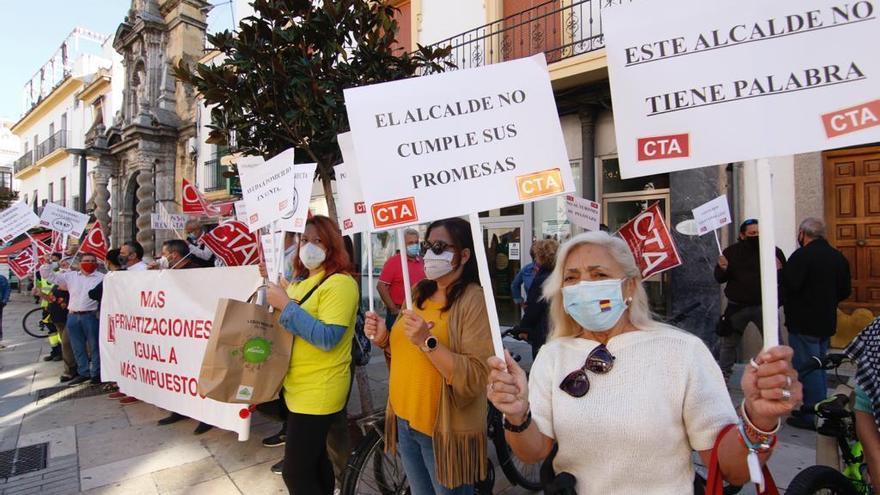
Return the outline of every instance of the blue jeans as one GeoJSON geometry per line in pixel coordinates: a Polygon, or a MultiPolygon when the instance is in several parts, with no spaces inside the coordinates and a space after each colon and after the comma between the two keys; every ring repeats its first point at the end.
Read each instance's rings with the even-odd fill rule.
{"type": "Polygon", "coordinates": [[[99,323],[95,312],[76,314],[72,312],[68,314],[67,329],[77,366],[77,371],[80,376],[96,378],[100,376],[99,329],[99,323]],[[91,355],[91,364],[89,358],[89,351],[91,355]]]}
{"type": "MultiPolygon", "coordinates": [[[[789,329],[789,343],[794,352],[792,365],[798,369],[811,362],[813,356],[823,360],[826,355],[829,345],[829,338],[822,338],[799,334],[789,329]]],[[[827,383],[825,370],[819,369],[799,378],[803,386],[803,399],[804,405],[810,408],[827,397],[827,383]]],[[[815,421],[815,414],[804,414],[803,418],[809,421],[815,421]]]]}
{"type": "Polygon", "coordinates": [[[409,423],[405,420],[398,418],[397,425],[398,449],[411,491],[411,495],[471,495],[475,492],[473,485],[463,485],[453,489],[446,488],[437,482],[435,472],[435,462],[432,438],[422,433],[410,428],[409,423]]]}

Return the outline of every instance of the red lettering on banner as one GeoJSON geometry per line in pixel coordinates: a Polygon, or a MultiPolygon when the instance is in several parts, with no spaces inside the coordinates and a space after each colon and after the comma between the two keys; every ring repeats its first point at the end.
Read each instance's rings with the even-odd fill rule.
{"type": "Polygon", "coordinates": [[[198,380],[195,378],[174,373],[162,372],[152,369],[147,369],[142,367],[138,369],[138,378],[140,382],[152,386],[175,393],[197,397],[198,380]]]}
{"type": "Polygon", "coordinates": [[[863,104],[843,109],[838,111],[825,114],[821,116],[827,137],[831,138],[873,127],[880,125],[880,99],[863,104]]]}
{"type": "Polygon", "coordinates": [[[365,214],[366,212],[366,207],[364,202],[355,202],[354,205],[354,209],[355,213],[360,214],[365,214]]]}
{"type": "Polygon", "coordinates": [[[689,156],[689,134],[677,134],[675,135],[660,136],[641,138],[637,139],[637,153],[638,161],[687,157],[689,156]]]}
{"type": "Polygon", "coordinates": [[[210,338],[212,324],[212,320],[195,319],[169,318],[122,314],[110,314],[108,318],[108,327],[114,334],[115,341],[115,331],[125,331],[134,333],[206,340],[210,338]]]}
{"type": "Polygon", "coordinates": [[[165,304],[165,291],[159,291],[155,293],[152,291],[141,291],[140,296],[140,303],[141,307],[150,308],[164,308],[165,304]]]}
{"type": "Polygon", "coordinates": [[[133,364],[123,360],[120,364],[120,374],[124,377],[137,381],[138,375],[137,367],[133,364]]]}
{"type": "Polygon", "coordinates": [[[618,233],[627,243],[634,256],[644,279],[653,275],[683,264],[659,208],[659,203],[656,203],[647,209],[621,227],[618,233]]]}
{"type": "Polygon", "coordinates": [[[372,211],[374,223],[376,227],[385,227],[418,221],[418,216],[414,197],[405,198],[383,202],[372,205],[372,211]]]}

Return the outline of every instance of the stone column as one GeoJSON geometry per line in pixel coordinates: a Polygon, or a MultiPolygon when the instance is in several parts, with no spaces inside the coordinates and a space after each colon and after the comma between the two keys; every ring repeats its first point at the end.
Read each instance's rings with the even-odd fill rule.
{"type": "Polygon", "coordinates": [[[145,256],[152,256],[154,252],[154,234],[151,224],[151,217],[154,207],[154,195],[155,191],[153,183],[153,175],[152,164],[149,165],[140,171],[137,176],[137,203],[136,207],[137,217],[136,223],[137,229],[136,239],[144,248],[145,256]]]}
{"type": "Polygon", "coordinates": [[[105,235],[110,240],[109,233],[111,225],[111,218],[110,214],[111,210],[109,184],[111,176],[111,169],[102,163],[97,166],[93,173],[94,193],[95,209],[94,214],[103,227],[105,235]]]}
{"type": "Polygon", "coordinates": [[[598,113],[596,106],[592,105],[583,105],[578,113],[581,124],[582,152],[582,197],[600,202],[601,198],[596,198],[597,187],[595,179],[595,134],[596,120],[598,113]]]}

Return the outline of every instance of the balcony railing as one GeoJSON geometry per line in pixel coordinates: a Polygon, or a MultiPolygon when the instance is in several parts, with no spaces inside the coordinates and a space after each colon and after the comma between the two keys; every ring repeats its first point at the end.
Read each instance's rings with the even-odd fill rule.
{"type": "Polygon", "coordinates": [[[554,62],[603,48],[605,44],[602,28],[601,9],[630,0],[582,0],[563,5],[562,0],[550,0],[529,9],[441,41],[433,45],[437,47],[452,46],[449,60],[459,68],[470,68],[544,53],[549,64],[554,62]]]}
{"type": "Polygon", "coordinates": [[[205,161],[205,181],[204,190],[207,192],[211,192],[226,189],[226,179],[223,175],[224,168],[220,163],[220,157],[205,161]]]}
{"type": "Polygon", "coordinates": [[[34,161],[33,156],[33,151],[27,151],[19,158],[13,162],[13,168],[15,175],[33,165],[34,161]]]}
{"type": "Polygon", "coordinates": [[[59,130],[42,142],[39,145],[36,150],[36,162],[47,156],[58,149],[65,148],[68,144],[69,131],[65,130],[59,130]]]}

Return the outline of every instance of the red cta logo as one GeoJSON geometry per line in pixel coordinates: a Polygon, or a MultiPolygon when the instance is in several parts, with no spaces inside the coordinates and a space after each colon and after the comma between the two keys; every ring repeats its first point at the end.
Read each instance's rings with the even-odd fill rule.
{"type": "Polygon", "coordinates": [[[642,161],[689,157],[689,134],[680,134],[639,138],[637,141],[637,155],[638,161],[642,161]]]}

